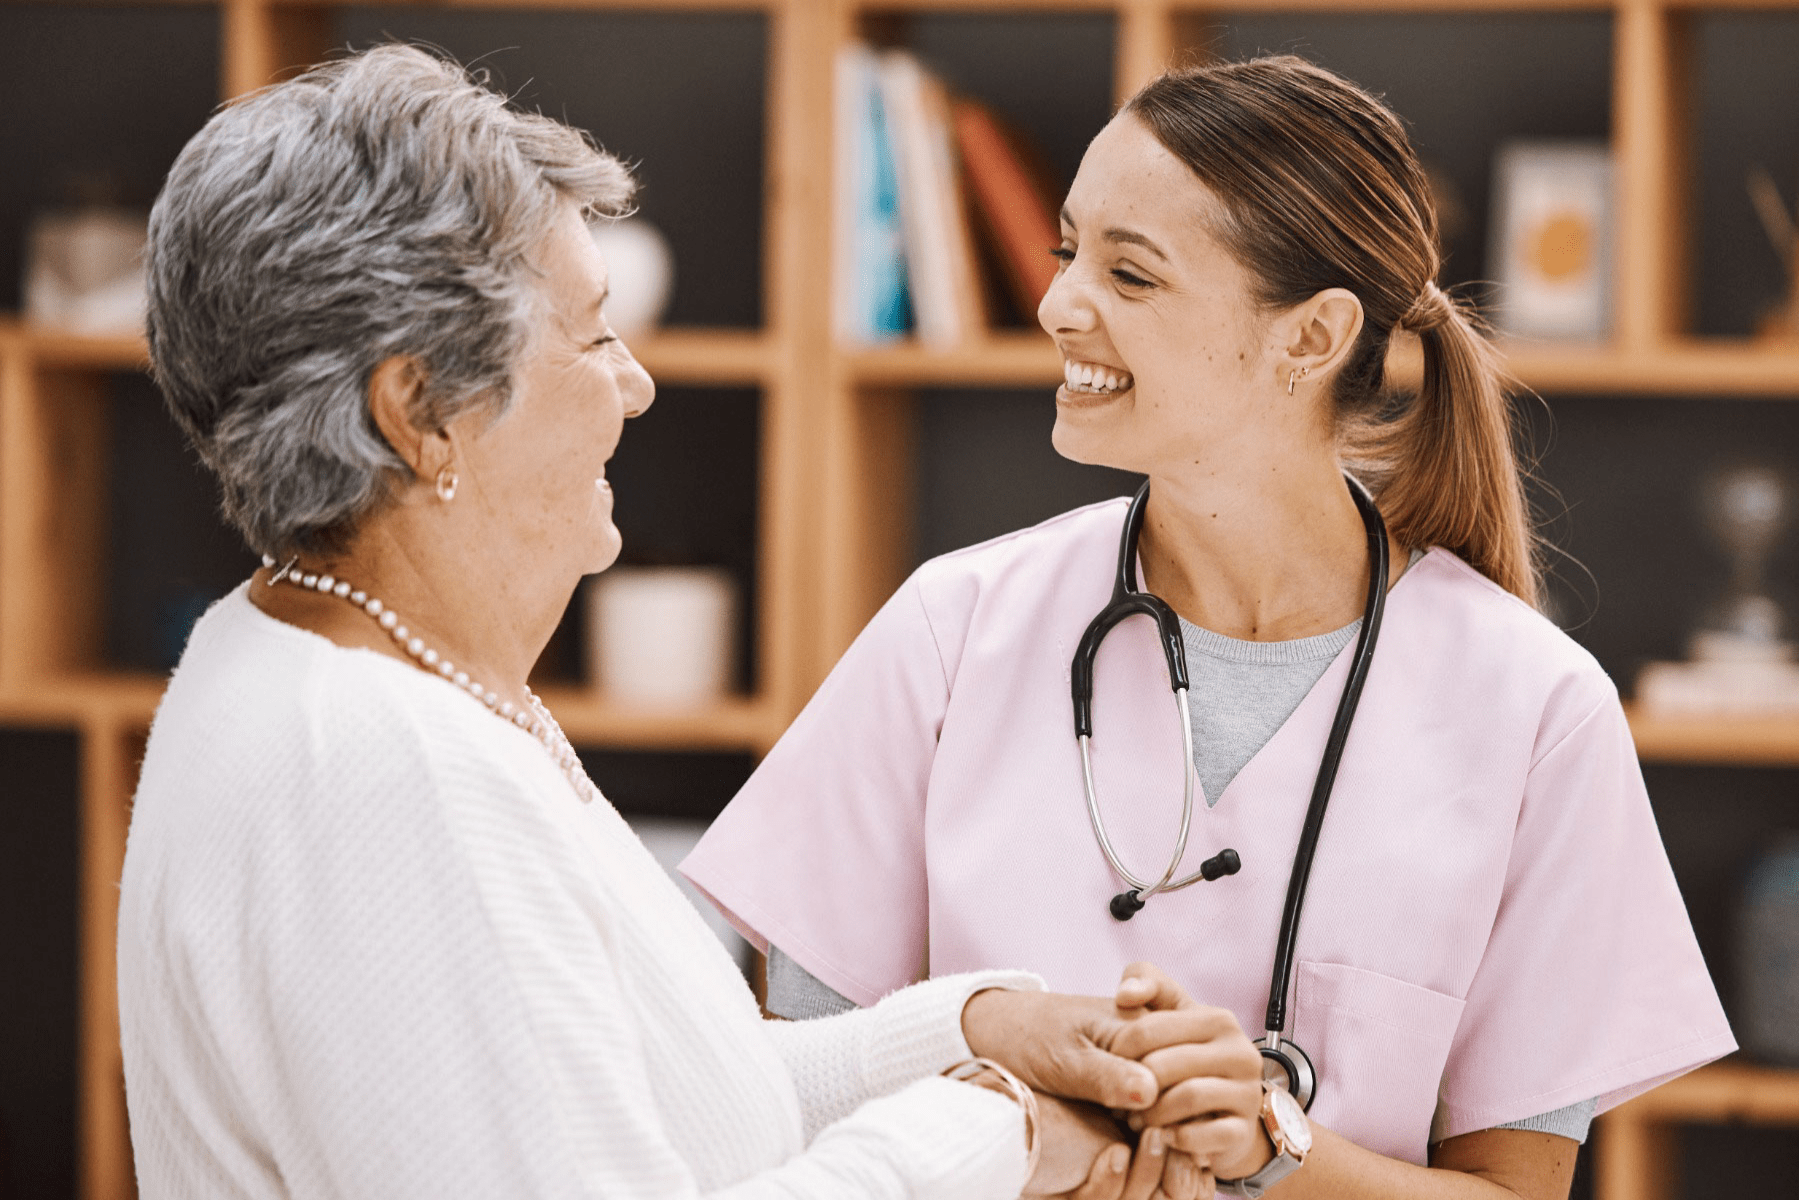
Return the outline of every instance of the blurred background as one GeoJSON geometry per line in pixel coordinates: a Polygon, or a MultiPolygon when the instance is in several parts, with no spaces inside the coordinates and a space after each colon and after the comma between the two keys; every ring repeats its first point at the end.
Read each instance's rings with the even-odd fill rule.
{"type": "Polygon", "coordinates": [[[1599,1123],[1575,1191],[1608,1199],[1795,1194],[1799,1155],[1799,701],[1791,650],[1799,589],[1799,0],[1754,7],[1322,0],[1192,10],[1164,0],[868,3],[822,0],[370,4],[199,0],[189,3],[0,5],[0,1200],[109,1200],[132,1193],[112,994],[112,909],[136,764],[161,685],[197,615],[255,565],[217,518],[214,493],[165,415],[146,370],[137,261],[144,215],[176,153],[219,103],[342,49],[394,38],[430,43],[478,66],[522,105],[570,121],[637,166],[642,211],[630,225],[599,228],[635,347],[660,384],[658,404],[629,428],[610,472],[626,547],[620,569],[582,586],[536,677],[605,791],[671,863],[727,801],[876,606],[918,561],[1131,489],[1131,477],[1061,461],[1048,444],[1060,361],[1034,323],[1043,223],[1115,104],[1168,62],[1296,51],[1380,93],[1408,121],[1444,211],[1445,277],[1487,308],[1526,389],[1517,406],[1549,554],[1552,617],[1596,655],[1626,695],[1668,852],[1745,1055],[1599,1123]],[[907,146],[946,150],[934,174],[907,146]]]}

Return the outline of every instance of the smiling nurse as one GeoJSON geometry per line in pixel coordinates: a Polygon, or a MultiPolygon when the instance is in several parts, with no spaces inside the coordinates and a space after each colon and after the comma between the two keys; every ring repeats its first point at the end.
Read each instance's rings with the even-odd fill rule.
{"type": "MultiPolygon", "coordinates": [[[[1355,85],[1293,57],[1172,72],[1143,89],[1090,144],[1062,214],[1061,270],[1038,313],[1067,363],[1052,438],[1062,455],[1148,476],[1134,556],[1124,501],[1106,502],[923,565],[882,609],[684,868],[770,955],[770,1008],[797,1017],[869,1002],[922,976],[1018,962],[1069,992],[1103,991],[1125,962],[1153,956],[1197,998],[1303,1049],[1262,1099],[1267,1136],[1230,1162],[1188,1145],[1229,1194],[1304,1197],[1564,1197],[1592,1115],[1734,1048],[1661,846],[1616,690],[1594,661],[1538,613],[1533,545],[1496,356],[1459,304],[1439,291],[1436,217],[1416,158],[1396,117],[1355,85]],[[1141,571],[1142,585],[1170,607],[1164,639],[1149,620],[1124,620],[1094,660],[1090,783],[1069,720],[1083,630],[1141,571]],[[1395,329],[1419,336],[1425,368],[1417,397],[1393,409],[1382,368],[1395,329]],[[1167,698],[1181,667],[1191,683],[1180,727],[1167,698]],[[1199,804],[1180,804],[1188,732],[1199,804]],[[1216,879],[1165,891],[1211,859],[1216,879]],[[1282,1084],[1309,1095],[1309,1119],[1277,1093],[1282,1084]]],[[[1228,1103],[1201,1079],[1168,1091],[1147,1123],[1163,1126],[1228,1103]]]]}

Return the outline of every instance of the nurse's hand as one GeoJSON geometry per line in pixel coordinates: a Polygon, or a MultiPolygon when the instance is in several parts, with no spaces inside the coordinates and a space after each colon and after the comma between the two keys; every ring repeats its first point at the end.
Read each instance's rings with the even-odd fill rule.
{"type": "Polygon", "coordinates": [[[1114,1052],[1136,1056],[1157,1075],[1159,1096],[1151,1108],[1129,1115],[1130,1127],[1146,1130],[1162,1126],[1172,1145],[1223,1179],[1242,1178],[1259,1170],[1273,1154],[1260,1122],[1262,1057],[1229,1010],[1199,1005],[1158,968],[1142,963],[1127,968],[1115,999],[1120,1012],[1136,1016],[1112,1046],[1114,1052]]]}

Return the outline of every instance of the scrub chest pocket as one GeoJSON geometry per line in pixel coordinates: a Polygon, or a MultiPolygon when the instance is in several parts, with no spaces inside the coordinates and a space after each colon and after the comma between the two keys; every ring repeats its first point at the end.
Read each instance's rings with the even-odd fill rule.
{"type": "Polygon", "coordinates": [[[1297,966],[1295,993],[1295,1033],[1309,1049],[1322,1080],[1355,1080],[1355,1100],[1345,1105],[1343,1088],[1322,1087],[1314,1114],[1322,1123],[1364,1147],[1388,1156],[1423,1165],[1428,1155],[1427,1138],[1418,1135],[1430,1128],[1444,1070],[1465,1005],[1461,999],[1372,971],[1343,965],[1302,961],[1297,966]]]}

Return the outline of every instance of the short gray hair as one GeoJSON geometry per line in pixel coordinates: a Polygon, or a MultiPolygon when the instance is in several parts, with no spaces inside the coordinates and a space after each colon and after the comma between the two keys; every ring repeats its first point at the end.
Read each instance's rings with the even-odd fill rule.
{"type": "Polygon", "coordinates": [[[372,371],[384,359],[407,354],[424,366],[426,382],[412,421],[430,431],[485,405],[497,420],[510,404],[513,368],[529,340],[537,291],[527,254],[550,233],[559,204],[571,199],[587,211],[617,216],[626,210],[634,188],[628,170],[577,130],[540,115],[519,112],[462,67],[412,46],[386,45],[318,67],[221,109],[183,149],[155,203],[150,222],[148,334],[153,370],[173,416],[221,484],[223,514],[257,552],[279,556],[337,551],[406,467],[372,422],[365,394],[372,371]]]}

